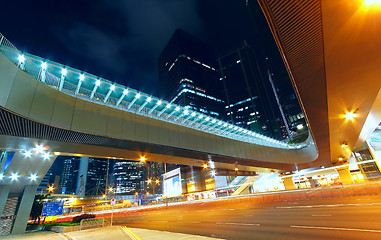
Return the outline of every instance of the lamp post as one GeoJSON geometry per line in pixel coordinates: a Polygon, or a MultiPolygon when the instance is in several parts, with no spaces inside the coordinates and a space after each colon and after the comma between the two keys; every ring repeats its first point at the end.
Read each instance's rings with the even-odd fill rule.
{"type": "Polygon", "coordinates": [[[153,191],[153,202],[155,199],[155,183],[158,184],[161,182],[159,181],[161,180],[157,179],[154,181],[153,182],[150,178],[149,180],[148,178],[147,183],[150,184],[152,183],[153,191]]]}
{"type": "Polygon", "coordinates": [[[112,210],[111,214],[111,218],[110,225],[111,227],[113,223],[113,214],[115,202],[115,191],[111,186],[109,189],[109,192],[114,193],[114,197],[111,201],[112,210]]]}

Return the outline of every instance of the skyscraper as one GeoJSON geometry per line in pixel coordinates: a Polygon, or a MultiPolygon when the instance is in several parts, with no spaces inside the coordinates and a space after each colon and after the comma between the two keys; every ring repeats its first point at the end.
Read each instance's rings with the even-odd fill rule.
{"type": "Polygon", "coordinates": [[[64,161],[63,169],[60,180],[61,193],[64,194],[75,194],[76,192],[76,187],[78,174],[79,164],[79,159],[76,157],[68,157],[62,161],[64,161]]]}
{"type": "Polygon", "coordinates": [[[208,45],[199,39],[189,34],[182,30],[176,30],[172,37],[159,57],[158,61],[159,81],[159,93],[163,99],[212,116],[220,118],[225,116],[224,111],[224,102],[221,97],[222,95],[222,85],[219,80],[219,76],[213,48],[208,45]]]}
{"type": "Polygon", "coordinates": [[[68,157],[64,159],[64,164],[63,171],[61,175],[60,182],[61,190],[62,194],[77,194],[82,196],[87,195],[99,195],[105,192],[105,187],[107,171],[107,159],[103,159],[83,157],[82,158],[74,157],[68,157]]]}
{"type": "Polygon", "coordinates": [[[86,191],[85,195],[99,195],[104,193],[105,192],[105,188],[107,173],[107,159],[91,158],[89,158],[88,163],[88,167],[86,185],[86,191]]]}
{"type": "MultiPolygon", "coordinates": [[[[48,193],[48,187],[52,184],[54,180],[53,175],[51,169],[49,169],[43,178],[39,185],[37,189],[37,193],[40,194],[44,194],[48,193]]],[[[55,187],[57,187],[56,185],[55,187]]]]}
{"type": "Polygon", "coordinates": [[[140,162],[123,160],[115,160],[113,166],[113,174],[114,186],[116,189],[116,193],[120,194],[124,194],[133,193],[141,187],[141,181],[145,181],[144,174],[144,167],[140,162]]]}
{"type": "Polygon", "coordinates": [[[221,79],[223,83],[226,102],[227,119],[232,123],[244,128],[278,139],[282,139],[288,137],[284,122],[280,111],[280,107],[276,100],[276,97],[272,88],[267,69],[258,60],[254,48],[245,41],[243,41],[240,46],[219,57],[218,61],[220,69],[221,79]]]}

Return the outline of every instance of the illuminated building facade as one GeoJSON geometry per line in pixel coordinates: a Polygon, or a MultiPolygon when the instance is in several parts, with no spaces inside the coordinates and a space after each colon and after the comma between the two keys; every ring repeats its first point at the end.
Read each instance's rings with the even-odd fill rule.
{"type": "Polygon", "coordinates": [[[158,61],[159,81],[159,92],[162,98],[166,100],[205,114],[220,118],[224,118],[224,100],[222,100],[222,84],[219,80],[219,76],[213,48],[195,37],[181,30],[176,30],[165,48],[159,57],[158,61]]]}
{"type": "Polygon", "coordinates": [[[262,64],[258,61],[254,47],[243,41],[240,46],[219,57],[218,62],[220,67],[221,79],[223,83],[226,102],[226,113],[228,121],[241,127],[278,139],[283,139],[288,137],[288,136],[282,116],[279,105],[269,79],[269,74],[262,64]]]}
{"type": "Polygon", "coordinates": [[[79,166],[79,159],[76,157],[66,157],[68,158],[64,159],[63,171],[61,175],[60,181],[61,193],[64,194],[75,194],[76,192],[77,181],[79,166]]]}
{"type": "Polygon", "coordinates": [[[115,160],[113,166],[113,177],[114,185],[117,194],[126,194],[135,192],[136,190],[140,188],[141,183],[144,179],[145,174],[144,172],[144,168],[140,162],[133,161],[119,160],[115,160]]]}

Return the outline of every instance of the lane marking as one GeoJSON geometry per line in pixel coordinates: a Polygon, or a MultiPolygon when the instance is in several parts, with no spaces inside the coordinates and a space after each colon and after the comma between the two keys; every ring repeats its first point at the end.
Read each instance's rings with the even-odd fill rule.
{"type": "Polygon", "coordinates": [[[134,240],[142,240],[142,238],[141,238],[128,228],[126,226],[122,226],[122,229],[125,230],[128,235],[134,240]]]}
{"type": "Polygon", "coordinates": [[[354,231],[369,232],[381,233],[381,230],[363,229],[344,228],[331,227],[327,227],[309,226],[291,226],[289,227],[296,228],[314,229],[332,230],[350,231],[354,231]]]}
{"type": "Polygon", "coordinates": [[[235,225],[250,226],[260,226],[260,224],[248,223],[232,223],[220,222],[216,222],[216,224],[231,225],[235,225]]]}
{"type": "Polygon", "coordinates": [[[323,215],[312,215],[312,217],[328,217],[333,215],[325,215],[321,214],[323,215]]]}
{"type": "Polygon", "coordinates": [[[339,204],[321,205],[314,205],[296,206],[291,206],[277,207],[275,208],[284,209],[301,208],[311,208],[328,207],[334,207],[351,206],[366,206],[381,205],[381,203],[358,203],[356,204],[339,204]]]}

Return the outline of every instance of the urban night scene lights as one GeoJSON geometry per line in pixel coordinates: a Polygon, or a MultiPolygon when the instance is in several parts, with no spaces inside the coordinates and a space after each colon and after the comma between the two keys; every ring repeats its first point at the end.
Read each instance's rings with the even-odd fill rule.
{"type": "Polygon", "coordinates": [[[144,239],[344,239],[381,239],[380,219],[377,213],[381,211],[381,87],[380,48],[381,5],[379,0],[335,0],[296,1],[274,0],[202,1],[66,1],[57,8],[56,2],[16,1],[1,5],[0,14],[0,81],[0,237],[16,239],[51,239],[62,237],[73,239],[144,239]]]}

